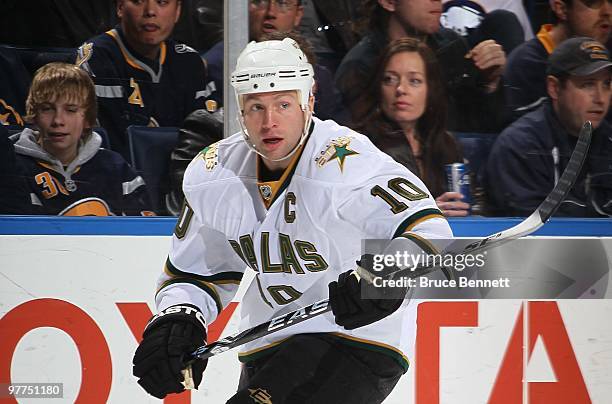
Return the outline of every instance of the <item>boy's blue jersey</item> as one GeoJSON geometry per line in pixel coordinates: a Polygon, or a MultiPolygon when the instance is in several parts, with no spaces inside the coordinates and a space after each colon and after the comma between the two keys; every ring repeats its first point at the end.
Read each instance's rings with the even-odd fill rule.
{"type": "Polygon", "coordinates": [[[53,164],[34,157],[16,153],[17,163],[26,180],[31,205],[21,213],[52,215],[81,216],[91,216],[126,215],[135,216],[152,214],[145,185],[143,179],[135,174],[131,168],[117,153],[104,149],[99,149],[91,159],[76,168],[68,181],[53,164]]]}
{"type": "Polygon", "coordinates": [[[129,125],[170,126],[180,126],[184,118],[195,109],[203,108],[206,96],[205,83],[206,73],[204,63],[196,51],[185,45],[167,39],[161,44],[158,58],[154,61],[139,55],[129,47],[120,28],[115,28],[84,43],[77,51],[76,64],[88,72],[95,83],[99,112],[98,114],[100,125],[108,131],[112,149],[122,154],[125,159],[129,161],[129,150],[126,129],[129,125]]]}

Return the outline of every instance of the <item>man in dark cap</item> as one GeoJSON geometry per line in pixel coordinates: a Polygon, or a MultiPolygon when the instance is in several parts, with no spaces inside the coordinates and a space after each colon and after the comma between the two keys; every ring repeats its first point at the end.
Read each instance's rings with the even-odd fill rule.
{"type": "Polygon", "coordinates": [[[488,196],[502,215],[526,215],[535,209],[551,190],[566,166],[577,139],[580,129],[585,121],[591,121],[594,131],[589,154],[576,183],[559,210],[557,215],[584,217],[612,216],[612,126],[604,119],[610,107],[612,68],[609,53],[603,44],[589,37],[575,37],[567,40],[559,45],[549,58],[546,79],[548,99],[541,107],[519,119],[500,134],[489,157],[487,170],[488,196]]]}
{"type": "Polygon", "coordinates": [[[575,37],[591,37],[604,44],[611,38],[610,34],[612,26],[612,0],[549,0],[552,23],[542,25],[536,37],[522,44],[509,54],[507,64],[503,74],[506,100],[513,120],[535,109],[547,98],[546,77],[547,60],[556,47],[567,39],[575,37]]]}

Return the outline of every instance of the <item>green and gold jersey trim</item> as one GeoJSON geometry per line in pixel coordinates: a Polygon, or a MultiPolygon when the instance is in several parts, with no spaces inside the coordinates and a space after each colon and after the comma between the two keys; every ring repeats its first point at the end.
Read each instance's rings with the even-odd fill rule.
{"type": "Polygon", "coordinates": [[[409,232],[415,227],[419,224],[427,220],[435,218],[439,218],[446,219],[442,213],[439,209],[432,208],[428,208],[413,214],[406,219],[399,225],[392,238],[396,238],[400,236],[405,233],[409,232]]]}
{"type": "Polygon", "coordinates": [[[275,351],[279,348],[281,344],[288,340],[288,339],[292,337],[286,337],[286,338],[279,340],[267,345],[251,350],[243,352],[238,355],[240,362],[245,363],[258,359],[275,351]]]}
{"type": "Polygon", "coordinates": [[[260,181],[261,175],[261,170],[262,158],[258,156],[256,165],[257,167],[257,176],[258,180],[257,183],[259,194],[267,210],[272,205],[277,198],[289,184],[294,173],[302,153],[304,146],[302,144],[292,158],[288,166],[284,171],[279,180],[273,181],[260,181]]]}
{"type": "Polygon", "coordinates": [[[379,342],[369,340],[347,335],[339,332],[335,332],[331,334],[340,338],[340,341],[350,346],[362,349],[366,349],[374,352],[378,352],[386,355],[397,361],[399,365],[403,368],[405,373],[407,371],[410,365],[409,359],[397,348],[390,345],[379,342]]]}
{"type": "Polygon", "coordinates": [[[197,287],[206,293],[214,300],[217,310],[217,315],[219,315],[223,309],[223,305],[220,297],[213,284],[212,284],[194,279],[186,278],[176,278],[164,281],[157,291],[156,296],[164,289],[169,286],[177,284],[189,284],[193,285],[197,287]]]}
{"type": "Polygon", "coordinates": [[[179,270],[176,266],[173,265],[168,257],[164,266],[164,271],[171,279],[164,282],[157,292],[158,293],[166,287],[178,283],[187,283],[198,287],[210,295],[215,302],[219,313],[223,308],[222,302],[216,289],[215,285],[232,284],[238,285],[242,279],[243,273],[231,271],[223,272],[208,276],[199,275],[179,270]]]}
{"type": "Polygon", "coordinates": [[[208,276],[199,275],[179,270],[176,266],[173,265],[169,258],[167,258],[164,268],[164,272],[171,277],[186,277],[214,284],[230,284],[228,283],[239,284],[241,281],[243,276],[243,272],[233,271],[227,271],[208,276]]]}
{"type": "Polygon", "coordinates": [[[257,156],[256,162],[257,184],[259,194],[267,210],[271,206],[278,197],[288,186],[299,162],[303,151],[314,129],[314,121],[311,123],[307,137],[303,144],[297,149],[288,166],[284,171],[280,179],[276,181],[261,181],[262,176],[261,172],[262,169],[261,164],[263,164],[261,156],[257,156]]]}
{"type": "Polygon", "coordinates": [[[422,249],[425,253],[432,254],[439,254],[439,250],[428,240],[414,233],[410,232],[407,232],[399,236],[409,239],[422,249]]]}

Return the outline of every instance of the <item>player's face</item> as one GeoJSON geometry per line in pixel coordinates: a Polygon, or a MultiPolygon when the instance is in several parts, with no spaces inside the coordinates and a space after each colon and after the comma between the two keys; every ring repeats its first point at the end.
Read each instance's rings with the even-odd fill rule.
{"type": "Polygon", "coordinates": [[[421,56],[416,52],[401,52],[392,56],[386,66],[380,86],[381,92],[381,108],[386,117],[400,125],[401,128],[413,127],[425,111],[427,102],[427,85],[425,65],[421,56]]]}
{"type": "Polygon", "coordinates": [[[163,42],[171,33],[180,15],[180,1],[176,0],[118,0],[117,7],[117,14],[121,21],[121,27],[126,36],[128,43],[146,56],[150,58],[153,51],[153,57],[155,57],[159,44],[163,42]]]}
{"type": "Polygon", "coordinates": [[[392,8],[387,10],[392,11],[401,24],[410,27],[418,32],[425,34],[430,34],[438,32],[440,28],[440,20],[442,9],[442,4],[441,0],[398,0],[394,1],[386,0],[380,0],[381,4],[386,3],[392,8]]]}
{"type": "Polygon", "coordinates": [[[251,141],[257,150],[268,158],[263,160],[268,168],[274,170],[288,167],[291,158],[276,163],[267,159],[279,159],[288,155],[300,141],[305,122],[304,114],[300,106],[297,91],[280,91],[267,93],[250,94],[245,97],[243,119],[251,141]]]}
{"type": "Polygon", "coordinates": [[[608,0],[574,0],[571,7],[567,11],[567,21],[574,36],[582,36],[591,37],[604,44],[609,40],[612,24],[611,18],[612,10],[612,3],[608,0]]]}
{"type": "Polygon", "coordinates": [[[596,129],[604,119],[609,109],[612,92],[611,83],[612,72],[608,69],[605,69],[589,76],[579,77],[571,77],[566,81],[565,85],[561,85],[557,80],[549,76],[548,78],[549,92],[558,117],[570,133],[577,134],[585,121],[590,120],[596,129]]]}
{"type": "Polygon", "coordinates": [[[65,164],[69,163],[77,156],[78,143],[86,126],[85,115],[85,109],[76,102],[63,97],[53,102],[42,103],[36,110],[36,115],[34,119],[34,123],[39,131],[43,149],[57,158],[65,164]]]}
{"type": "Polygon", "coordinates": [[[298,26],[301,20],[303,13],[303,6],[298,5],[298,0],[249,0],[249,34],[251,40],[258,40],[264,34],[274,32],[286,32],[291,30],[298,26]]]}

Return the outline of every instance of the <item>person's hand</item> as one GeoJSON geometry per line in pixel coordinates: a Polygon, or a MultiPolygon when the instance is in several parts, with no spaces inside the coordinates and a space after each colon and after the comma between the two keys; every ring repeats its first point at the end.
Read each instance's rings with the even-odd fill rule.
{"type": "MultiPolygon", "coordinates": [[[[397,310],[401,306],[409,287],[377,288],[360,278],[356,271],[350,270],[340,274],[338,280],[329,283],[329,301],[337,324],[349,330],[371,324],[388,316],[397,310]]],[[[356,263],[373,274],[373,255],[365,255],[356,263]]],[[[392,276],[386,274],[398,271],[398,267],[389,267],[376,274],[386,279],[392,279],[392,276]]]]}
{"type": "Polygon", "coordinates": [[[485,40],[476,45],[472,50],[465,55],[465,57],[471,59],[476,67],[483,73],[485,79],[486,91],[491,92],[495,91],[498,87],[506,62],[506,55],[501,45],[500,45],[493,40],[485,40]]]}
{"type": "MultiPolygon", "coordinates": [[[[194,306],[187,304],[182,304],[169,307],[153,317],[145,329],[142,340],[135,353],[133,360],[133,375],[139,378],[138,383],[150,394],[161,399],[170,393],[181,393],[186,387],[181,383],[185,380],[182,372],[184,368],[183,357],[205,343],[206,341],[205,321],[201,312],[194,306]]],[[[191,365],[193,382],[195,389],[200,384],[207,361],[197,360],[191,365]]]]}
{"type": "Polygon", "coordinates": [[[446,192],[436,198],[436,203],[438,207],[446,217],[464,217],[469,215],[470,206],[468,203],[461,201],[463,195],[457,192],[446,192]]]}

